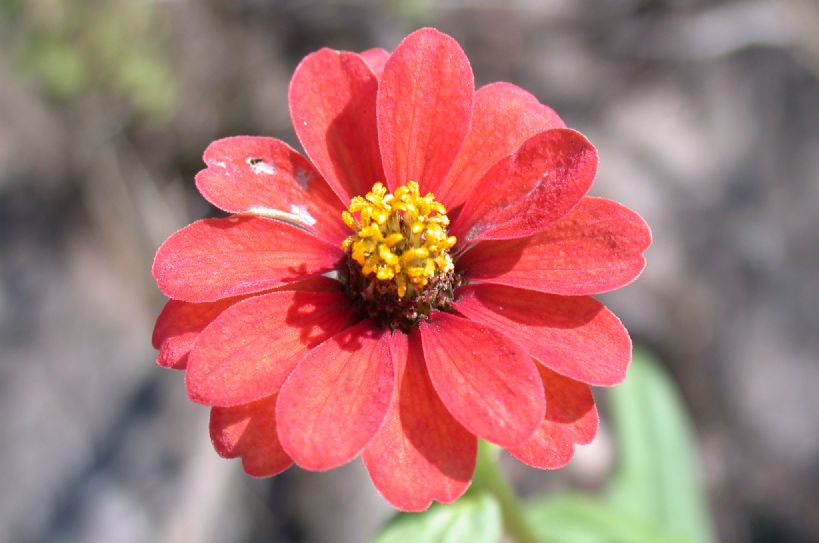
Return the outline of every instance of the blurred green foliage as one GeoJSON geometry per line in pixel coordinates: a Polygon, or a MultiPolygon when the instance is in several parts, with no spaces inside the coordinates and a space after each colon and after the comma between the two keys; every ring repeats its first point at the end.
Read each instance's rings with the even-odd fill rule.
{"type": "Polygon", "coordinates": [[[494,497],[486,493],[470,493],[451,505],[434,504],[429,510],[421,514],[398,514],[390,523],[386,525],[372,543],[403,543],[412,542],[435,543],[496,543],[502,538],[502,521],[500,507],[494,497]]]}
{"type": "Polygon", "coordinates": [[[689,543],[686,539],[670,537],[650,523],[598,500],[582,495],[557,495],[542,498],[529,504],[529,518],[537,536],[547,543],[689,543]]]}
{"type": "Polygon", "coordinates": [[[87,0],[0,0],[0,26],[3,30],[0,42],[14,69],[24,74],[54,99],[68,101],[100,93],[109,94],[127,104],[136,112],[161,120],[167,120],[173,113],[179,95],[171,58],[167,55],[170,30],[163,20],[160,3],[125,0],[98,2],[87,0]]]}
{"type": "Polygon", "coordinates": [[[0,16],[10,16],[15,15],[20,12],[23,4],[23,0],[0,0],[0,16]]]}
{"type": "Polygon", "coordinates": [[[387,5],[394,15],[413,26],[422,26],[430,23],[432,11],[436,0],[388,0],[387,5]]]}
{"type": "Polygon", "coordinates": [[[609,402],[618,448],[618,469],[611,479],[607,493],[608,501],[624,512],[652,523],[668,535],[699,543],[712,543],[714,538],[707,511],[705,496],[700,484],[699,467],[695,460],[696,442],[686,408],[674,384],[657,360],[639,348],[635,352],[627,381],[609,391],[609,402]]]}

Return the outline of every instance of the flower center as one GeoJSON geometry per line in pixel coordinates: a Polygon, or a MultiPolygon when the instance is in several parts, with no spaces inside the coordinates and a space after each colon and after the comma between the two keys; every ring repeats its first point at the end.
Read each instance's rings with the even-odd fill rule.
{"type": "Polygon", "coordinates": [[[375,183],[367,196],[353,198],[347,211],[342,212],[342,221],[355,232],[341,244],[348,255],[346,281],[348,291],[353,299],[358,302],[370,317],[392,328],[406,329],[424,319],[432,309],[449,309],[453,292],[459,283],[449,251],[456,244],[456,238],[447,234],[448,219],[445,207],[430,193],[421,196],[417,182],[411,181],[391,193],[380,183],[375,183]]]}

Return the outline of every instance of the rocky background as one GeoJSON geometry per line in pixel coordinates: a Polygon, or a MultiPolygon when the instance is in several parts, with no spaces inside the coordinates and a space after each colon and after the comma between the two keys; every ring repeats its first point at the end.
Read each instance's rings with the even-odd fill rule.
{"type": "MultiPolygon", "coordinates": [[[[598,145],[602,165],[594,193],[621,200],[647,218],[656,237],[645,274],[633,285],[605,299],[641,342],[657,352],[675,378],[695,420],[703,476],[720,540],[751,543],[819,541],[819,90],[819,5],[813,0],[438,0],[138,0],[0,0],[0,414],[0,540],[11,542],[357,542],[366,540],[391,512],[370,485],[359,462],[323,475],[292,470],[270,481],[244,477],[238,462],[219,459],[208,444],[207,410],[186,400],[182,376],[155,367],[149,333],[163,301],[150,276],[152,253],[169,232],[213,211],[196,193],[192,182],[206,144],[217,137],[236,134],[272,135],[297,144],[289,124],[286,93],[290,72],[304,54],[321,46],[357,50],[380,46],[391,49],[412,29],[431,24],[456,37],[471,58],[478,83],[509,80],[533,92],[598,145]]],[[[614,462],[610,431],[602,434],[566,471],[541,473],[510,462],[509,471],[523,492],[598,486],[614,462]]]]}

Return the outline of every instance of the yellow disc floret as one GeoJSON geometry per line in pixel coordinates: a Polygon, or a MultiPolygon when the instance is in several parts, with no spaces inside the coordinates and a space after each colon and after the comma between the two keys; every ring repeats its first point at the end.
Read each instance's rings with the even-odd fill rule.
{"type": "Polygon", "coordinates": [[[418,182],[411,181],[390,194],[381,183],[375,183],[367,196],[353,198],[347,211],[342,212],[343,222],[355,232],[342,243],[342,247],[361,268],[361,273],[366,276],[373,276],[379,280],[394,282],[399,297],[423,290],[434,276],[452,271],[454,267],[449,251],[456,242],[456,237],[447,235],[448,218],[445,207],[435,199],[431,192],[421,197],[418,182]]]}

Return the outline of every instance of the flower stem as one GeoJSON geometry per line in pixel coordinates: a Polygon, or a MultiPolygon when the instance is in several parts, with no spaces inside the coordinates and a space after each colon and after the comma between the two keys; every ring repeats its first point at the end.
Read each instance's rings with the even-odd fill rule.
{"type": "Polygon", "coordinates": [[[502,512],[505,532],[517,543],[537,543],[538,539],[532,531],[525,516],[519,500],[499,469],[497,461],[499,450],[495,445],[479,440],[477,463],[473,481],[473,488],[485,491],[493,495],[498,501],[502,512]]]}

